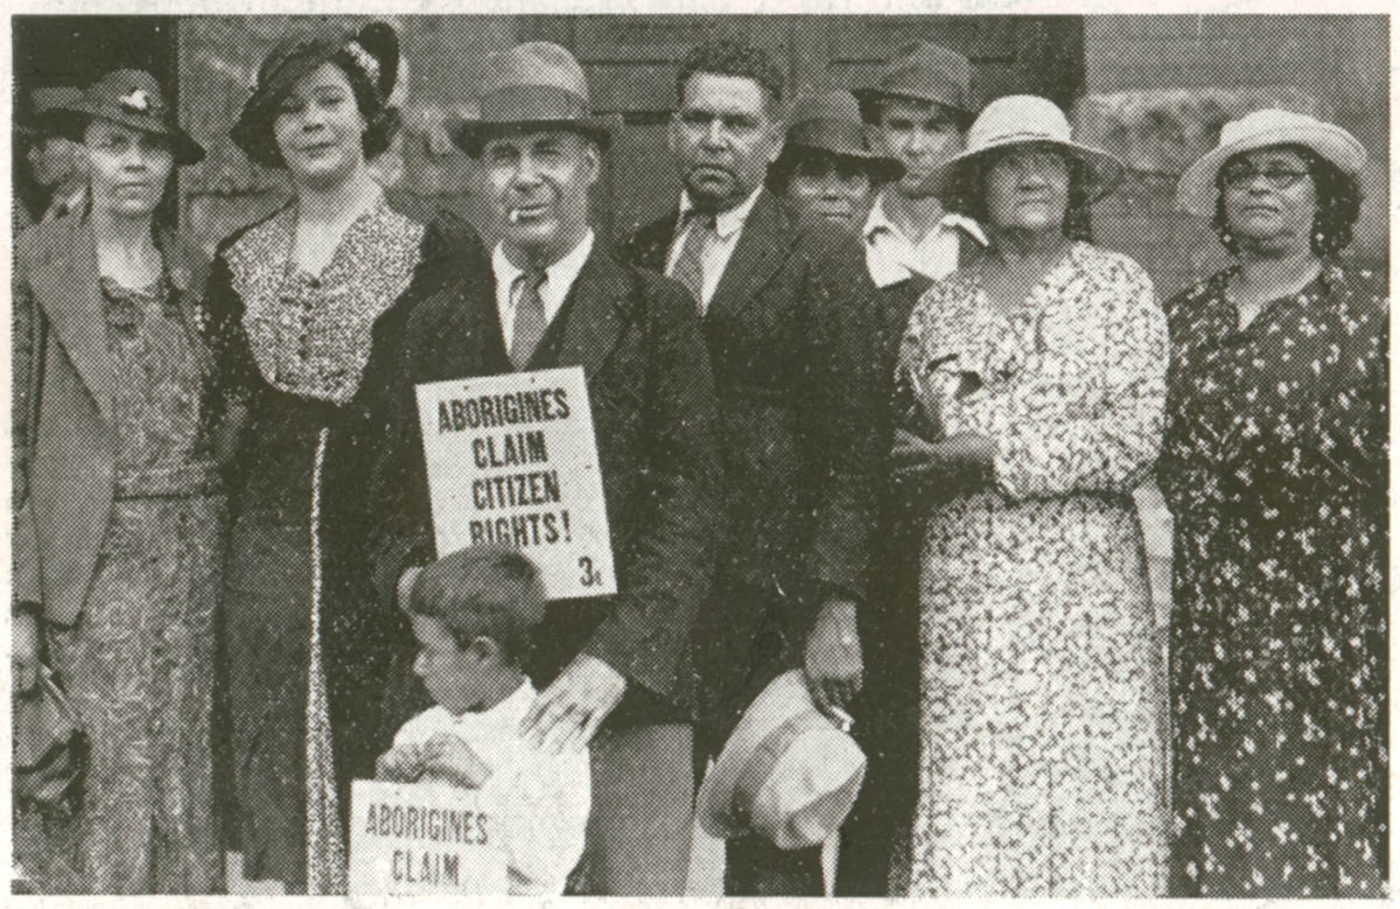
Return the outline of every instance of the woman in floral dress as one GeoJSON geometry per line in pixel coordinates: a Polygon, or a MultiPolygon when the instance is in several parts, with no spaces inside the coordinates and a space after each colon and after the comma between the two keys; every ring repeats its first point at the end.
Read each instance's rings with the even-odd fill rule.
{"type": "Polygon", "coordinates": [[[479,243],[464,225],[424,225],[390,211],[365,162],[386,149],[398,120],[386,102],[397,75],[398,36],[384,23],[373,23],[354,33],[327,27],[287,38],[267,56],[232,137],[255,163],[289,170],[296,193],[291,205],[222,242],[211,273],[208,302],[225,422],[225,443],[235,448],[233,519],[225,586],[233,755],[245,878],[281,880],[289,892],[333,893],[345,890],[344,810],[350,779],[373,776],[373,760],[382,749],[378,715],[395,634],[406,633],[397,617],[373,603],[359,565],[373,505],[364,496],[368,452],[359,443],[374,415],[368,404],[375,379],[363,374],[372,343],[391,345],[409,309],[450,269],[471,261],[479,243]]]}
{"type": "MultiPolygon", "coordinates": [[[[36,226],[17,238],[14,292],[15,462],[14,600],[36,608],[17,615],[16,623],[43,622],[55,666],[90,743],[77,857],[79,880],[47,883],[99,894],[208,893],[223,889],[223,863],[214,813],[211,732],[212,687],[225,503],[212,446],[206,396],[210,354],[202,342],[200,298],[206,261],[158,216],[174,167],[198,162],[205,153],[178,125],[158,83],[146,71],[118,70],[106,75],[54,113],[71,139],[81,142],[88,176],[87,209],[36,226]]],[[[16,644],[37,639],[30,626],[16,636],[16,644]]],[[[21,664],[35,655],[16,653],[21,664]]]]}
{"type": "Polygon", "coordinates": [[[1016,95],[989,104],[969,131],[968,150],[951,163],[970,192],[963,209],[986,227],[991,241],[986,257],[930,287],[913,311],[901,367],[922,406],[896,442],[896,461],[934,487],[925,528],[921,585],[922,704],[920,796],[911,842],[911,895],[1077,897],[1160,896],[1165,880],[1164,770],[1158,720],[1163,695],[1144,551],[1131,492],[1155,464],[1162,426],[1167,347],[1165,322],[1146,273],[1130,259],[1092,247],[1082,239],[1087,203],[1112,188],[1121,168],[1107,154],[1072,142],[1064,113],[1043,98],[1016,95]]]}
{"type": "Polygon", "coordinates": [[[1160,476],[1176,524],[1171,673],[1174,829],[1170,891],[1176,896],[1295,897],[1381,896],[1387,846],[1386,747],[1387,308],[1385,276],[1335,261],[1351,236],[1361,200],[1356,178],[1365,160],[1364,148],[1343,129],[1302,115],[1266,109],[1226,125],[1218,147],[1192,166],[1180,183],[1179,202],[1187,210],[1210,218],[1238,263],[1174,297],[1169,304],[1173,359],[1169,382],[1169,423],[1160,476]]]}

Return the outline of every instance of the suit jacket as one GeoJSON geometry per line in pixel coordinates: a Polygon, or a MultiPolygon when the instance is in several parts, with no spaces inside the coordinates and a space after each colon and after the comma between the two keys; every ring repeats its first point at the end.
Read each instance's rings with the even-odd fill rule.
{"type": "MultiPolygon", "coordinates": [[[[76,622],[82,611],[108,525],[114,497],[116,432],[113,422],[113,381],[95,236],[86,217],[72,216],[35,225],[17,239],[12,289],[13,424],[12,451],[15,519],[13,601],[41,603],[48,619],[67,626],[76,622]]],[[[201,338],[199,304],[208,265],[194,247],[176,235],[164,232],[159,238],[165,265],[205,377],[211,360],[201,338]]]]}
{"type": "MultiPolygon", "coordinates": [[[[551,603],[530,670],[541,688],[580,651],[601,659],[630,680],[623,707],[645,701],[648,721],[689,719],[693,711],[693,686],[688,649],[697,610],[707,594],[712,571],[716,477],[714,449],[715,402],[709,365],[693,303],[679,284],[617,264],[595,246],[530,364],[531,369],[582,365],[589,390],[619,591],[614,597],[551,603]]],[[[394,356],[393,378],[386,384],[391,424],[372,483],[374,499],[384,516],[370,542],[376,587],[392,603],[398,579],[406,568],[434,558],[430,502],[414,393],[416,383],[514,372],[503,341],[495,295],[495,281],[489,260],[414,309],[394,356]]],[[[638,711],[620,708],[614,715],[640,721],[638,711]]],[[[380,375],[373,359],[381,350],[378,340],[367,375],[380,375]]]]}
{"type": "MultiPolygon", "coordinates": [[[[880,464],[889,446],[880,429],[884,383],[878,373],[878,309],[859,240],[827,225],[805,222],[791,207],[763,189],[750,214],[702,322],[721,406],[721,448],[725,477],[725,547],[720,560],[727,599],[744,599],[746,604],[718,602],[704,646],[720,650],[706,660],[727,678],[711,682],[721,688],[752,687],[755,655],[742,651],[759,632],[755,613],[775,609],[788,664],[800,650],[818,606],[834,593],[862,601],[880,464]]],[[[619,249],[619,258],[644,268],[663,271],[677,221],[670,216],[637,230],[619,249]]]]}

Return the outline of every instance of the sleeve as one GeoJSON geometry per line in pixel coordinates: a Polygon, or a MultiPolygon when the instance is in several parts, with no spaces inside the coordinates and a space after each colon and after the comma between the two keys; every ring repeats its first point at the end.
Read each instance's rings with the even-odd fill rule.
{"type": "Polygon", "coordinates": [[[1166,320],[1155,299],[1150,279],[1138,267],[1119,263],[1094,276],[1098,300],[1075,303],[1103,317],[1102,332],[1086,325],[1078,340],[1093,339],[1091,344],[1066,343],[1063,348],[1044,351],[1025,367],[1028,375],[992,404],[1005,410],[998,421],[994,465],[995,479],[1003,494],[1013,498],[1045,497],[1097,491],[1128,493],[1147,477],[1156,460],[1162,438],[1168,355],[1166,320]]]}
{"type": "Polygon", "coordinates": [[[43,600],[37,531],[29,497],[30,455],[33,448],[40,382],[37,372],[42,361],[42,350],[38,349],[41,319],[28,284],[23,247],[15,257],[12,279],[12,433],[11,437],[13,525],[12,550],[12,605],[41,604],[43,600]]]}
{"type": "Polygon", "coordinates": [[[819,460],[809,475],[825,477],[824,487],[813,493],[815,528],[804,562],[807,594],[800,598],[811,618],[828,596],[837,595],[863,601],[879,476],[890,443],[882,429],[889,382],[880,367],[878,303],[865,269],[863,248],[853,239],[845,237],[812,262],[803,293],[808,301],[811,327],[804,365],[810,393],[800,396],[799,424],[809,435],[807,447],[819,460]]]}
{"type": "Polygon", "coordinates": [[[1166,375],[1166,385],[1163,441],[1155,472],[1155,479],[1169,510],[1176,516],[1184,512],[1192,474],[1199,473],[1199,468],[1194,466],[1199,454],[1192,448],[1186,421],[1186,402],[1183,398],[1188,378],[1183,374],[1178,353],[1188,320],[1188,300],[1192,298],[1195,288],[1188,288],[1170,299],[1166,306],[1169,335],[1170,360],[1166,375]]]}
{"type": "Polygon", "coordinates": [[[676,683],[676,668],[689,642],[691,628],[711,582],[719,510],[714,507],[718,491],[717,410],[708,352],[694,306],[684,288],[666,279],[642,277],[650,305],[647,351],[647,387],[643,407],[644,441],[639,447],[643,486],[651,492],[627,536],[626,549],[616,555],[620,570],[624,567],[628,582],[615,599],[613,611],[602,621],[583,650],[659,694],[667,697],[676,683]]]}
{"type": "Polygon", "coordinates": [[[586,829],[591,806],[590,752],[585,750],[556,756],[540,755],[524,762],[503,796],[503,809],[508,819],[508,844],[512,893],[519,891],[537,895],[562,895],[569,874],[582,856],[586,829]]]}

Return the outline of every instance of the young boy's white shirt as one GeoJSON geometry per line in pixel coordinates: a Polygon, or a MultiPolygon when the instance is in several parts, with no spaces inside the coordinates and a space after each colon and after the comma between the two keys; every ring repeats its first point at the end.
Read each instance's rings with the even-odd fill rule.
{"type": "Polygon", "coordinates": [[[437,705],[406,722],[395,735],[394,746],[421,745],[440,732],[460,737],[493,772],[481,789],[482,795],[494,798],[506,823],[511,894],[532,895],[562,894],[568,876],[582,854],[591,801],[590,757],[587,749],[555,755],[531,747],[518,735],[517,728],[538,694],[528,679],[511,695],[489,710],[457,716],[437,705]]]}

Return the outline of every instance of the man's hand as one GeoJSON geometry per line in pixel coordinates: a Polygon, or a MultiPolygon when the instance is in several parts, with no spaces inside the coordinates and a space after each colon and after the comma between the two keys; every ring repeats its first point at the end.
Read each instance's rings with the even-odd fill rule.
{"type": "Polygon", "coordinates": [[[479,789],[491,776],[493,771],[464,740],[454,735],[440,732],[434,735],[422,746],[423,766],[427,774],[464,788],[479,789]]]}
{"type": "Polygon", "coordinates": [[[907,480],[939,480],[947,482],[962,482],[990,471],[995,461],[996,446],[989,438],[976,433],[960,433],[936,442],[930,442],[900,428],[896,433],[891,455],[892,466],[896,477],[907,480]]]}
{"type": "Polygon", "coordinates": [[[376,778],[387,782],[410,783],[417,781],[422,775],[425,769],[421,747],[416,745],[401,745],[393,748],[381,755],[376,761],[376,778]]]}
{"type": "Polygon", "coordinates": [[[34,614],[26,609],[12,613],[12,693],[17,695],[32,691],[39,684],[40,672],[40,644],[38,620],[34,614]]]}
{"type": "Polygon", "coordinates": [[[863,661],[857,627],[855,602],[833,597],[824,604],[808,636],[805,651],[805,675],[809,690],[818,708],[837,719],[842,718],[832,711],[844,711],[863,685],[863,661]]]}
{"type": "Polygon", "coordinates": [[[580,653],[539,697],[521,722],[520,733],[534,748],[548,748],[550,753],[559,754],[567,748],[581,750],[589,744],[603,722],[622,699],[627,683],[626,678],[600,659],[580,653]]]}

